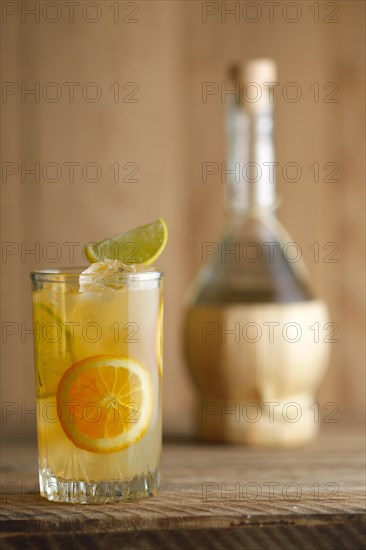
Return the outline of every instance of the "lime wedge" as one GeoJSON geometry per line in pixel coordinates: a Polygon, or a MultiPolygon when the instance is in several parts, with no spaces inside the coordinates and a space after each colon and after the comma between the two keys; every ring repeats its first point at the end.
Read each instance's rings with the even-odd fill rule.
{"type": "Polygon", "coordinates": [[[92,263],[108,259],[114,260],[118,260],[126,264],[138,264],[143,263],[150,266],[160,255],[164,249],[166,244],[168,235],[166,223],[162,218],[147,225],[139,227],[130,231],[102,241],[98,243],[90,243],[84,247],[84,253],[87,259],[92,263]]]}

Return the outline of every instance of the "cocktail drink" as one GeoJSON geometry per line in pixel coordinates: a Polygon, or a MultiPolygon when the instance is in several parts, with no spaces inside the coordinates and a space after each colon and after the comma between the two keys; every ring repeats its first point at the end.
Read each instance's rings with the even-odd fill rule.
{"type": "Polygon", "coordinates": [[[143,264],[126,265],[117,260],[106,259],[91,265],[87,270],[75,269],[41,271],[32,273],[38,434],[40,491],[42,496],[55,501],[81,503],[98,503],[140,499],[157,493],[159,485],[159,464],[161,452],[162,414],[161,386],[162,380],[162,273],[143,264]]]}
{"type": "Polygon", "coordinates": [[[97,502],[142,497],[155,494],[159,483],[159,462],[161,450],[161,378],[162,371],[161,340],[162,307],[161,273],[154,271],[129,272],[107,276],[103,274],[81,274],[71,271],[33,273],[33,305],[35,329],[35,350],[40,480],[41,494],[52,500],[76,502],[97,502]]]}

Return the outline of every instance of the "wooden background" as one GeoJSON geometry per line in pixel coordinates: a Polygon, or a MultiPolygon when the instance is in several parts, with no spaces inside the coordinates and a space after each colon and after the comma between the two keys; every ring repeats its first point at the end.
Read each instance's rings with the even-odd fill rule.
{"type": "MultiPolygon", "coordinates": [[[[289,82],[296,82],[303,94],[299,102],[286,101],[279,92],[276,107],[276,136],[277,158],[281,165],[296,161],[302,168],[302,179],[296,183],[285,182],[278,171],[278,192],[283,200],[279,215],[295,241],[301,244],[316,291],[328,301],[331,319],[339,325],[338,343],[334,345],[330,368],[318,398],[320,403],[337,402],[342,415],[364,411],[364,141],[364,69],[365,5],[364,1],[296,2],[297,12],[282,0],[271,21],[264,2],[257,2],[258,12],[246,11],[248,2],[236,2],[241,9],[237,20],[222,10],[234,7],[235,2],[166,1],[115,2],[97,1],[98,11],[81,1],[71,22],[65,7],[58,22],[50,23],[58,14],[43,0],[39,23],[21,11],[23,2],[7,3],[18,12],[11,16],[2,5],[2,82],[6,92],[38,82],[41,90],[39,102],[18,93],[2,96],[2,162],[13,162],[20,172],[12,176],[2,173],[2,250],[15,253],[2,256],[2,401],[31,409],[34,395],[32,336],[23,331],[31,328],[30,270],[46,267],[55,249],[47,248],[47,243],[58,243],[61,254],[58,265],[70,265],[66,242],[77,242],[75,264],[80,263],[82,244],[164,216],[169,227],[169,246],[157,265],[166,271],[164,412],[166,431],[173,433],[179,418],[188,430],[195,396],[183,363],[180,333],[183,293],[201,265],[201,243],[215,239],[223,214],[222,185],[217,177],[204,184],[201,177],[202,161],[223,162],[225,153],[223,119],[225,106],[218,94],[202,101],[203,82],[223,82],[228,64],[245,61],[253,57],[272,57],[278,64],[279,91],[289,82]],[[21,164],[37,161],[43,166],[52,161],[64,167],[58,182],[21,178],[21,164]],[[99,164],[103,174],[98,182],[87,181],[80,168],[90,161],[99,164]],[[326,182],[323,167],[329,161],[339,166],[338,182],[326,182]],[[324,246],[331,241],[339,246],[336,263],[325,263],[324,246]],[[137,182],[122,182],[132,167],[126,163],[138,164],[137,182]],[[332,88],[323,89],[330,81],[338,86],[335,103],[325,102],[332,88]],[[103,95],[98,102],[87,101],[96,88],[84,84],[96,82],[103,95]],[[115,184],[110,166],[117,162],[121,164],[121,182],[115,184]],[[74,181],[70,183],[65,162],[78,162],[74,181]],[[46,86],[53,81],[63,90],[59,101],[50,102],[56,88],[46,86]],[[320,261],[316,263],[309,247],[318,241],[320,248],[320,261]],[[69,100],[66,82],[76,82],[74,103],[69,100]],[[316,183],[310,166],[319,161],[320,181],[316,183]],[[45,247],[38,257],[23,252],[36,246],[45,247]],[[315,101],[313,85],[319,83],[319,101],[315,101]],[[120,101],[115,104],[116,82],[120,85],[120,101]],[[17,326],[20,331],[11,336],[5,332],[17,326]],[[205,16],[207,9],[217,13],[205,16]]],[[[15,413],[4,420],[3,431],[11,435],[34,431],[34,416],[15,413]]]]}

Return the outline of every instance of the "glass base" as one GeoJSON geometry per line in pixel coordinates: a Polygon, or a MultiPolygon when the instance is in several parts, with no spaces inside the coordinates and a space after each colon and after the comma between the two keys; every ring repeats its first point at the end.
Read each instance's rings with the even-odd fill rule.
{"type": "Polygon", "coordinates": [[[41,496],[46,498],[50,501],[80,504],[99,504],[141,500],[142,499],[157,495],[160,483],[160,475],[159,470],[138,476],[128,480],[112,480],[93,482],[89,482],[73,480],[66,480],[56,477],[49,469],[44,469],[39,472],[40,486],[40,492],[41,496]]]}

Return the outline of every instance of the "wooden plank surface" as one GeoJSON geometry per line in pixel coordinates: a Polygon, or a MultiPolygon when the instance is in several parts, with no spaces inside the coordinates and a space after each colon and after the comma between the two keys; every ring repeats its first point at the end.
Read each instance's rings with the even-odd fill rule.
{"type": "Polygon", "coordinates": [[[333,426],[314,443],[306,448],[287,450],[263,450],[224,446],[187,443],[167,443],[164,448],[162,472],[162,487],[158,497],[134,503],[110,505],[65,505],[48,502],[38,496],[36,448],[34,444],[10,444],[3,449],[1,495],[1,548],[63,548],[68,544],[73,548],[244,548],[317,548],[357,549],[365,547],[365,464],[363,438],[359,432],[350,429],[341,431],[337,426],[333,426]]]}

